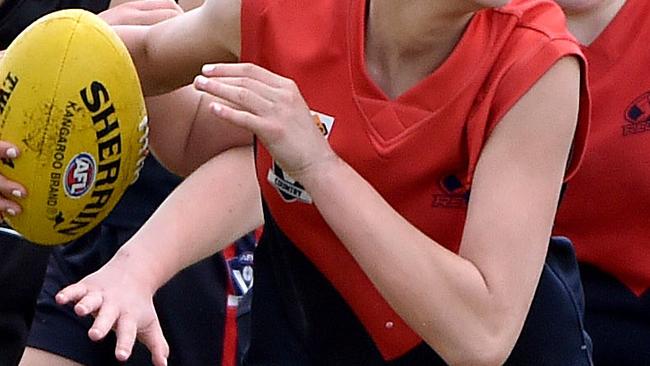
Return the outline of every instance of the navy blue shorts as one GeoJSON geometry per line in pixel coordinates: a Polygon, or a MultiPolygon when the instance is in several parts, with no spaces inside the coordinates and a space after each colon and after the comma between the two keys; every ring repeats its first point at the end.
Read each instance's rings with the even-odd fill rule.
{"type": "MultiPolygon", "coordinates": [[[[114,355],[115,341],[112,331],[105,341],[95,343],[88,338],[87,332],[92,322],[92,317],[80,318],[75,315],[70,306],[60,306],[55,303],[54,296],[61,288],[78,280],[97,269],[110,258],[115,250],[134,233],[135,229],[126,229],[113,226],[104,225],[79,241],[54,251],[50,259],[42,290],[39,296],[32,329],[28,339],[29,346],[53,353],[86,365],[117,365],[114,355]]],[[[171,348],[169,360],[170,365],[219,365],[222,357],[225,308],[226,268],[222,257],[217,255],[196,264],[180,273],[157,292],[154,300],[163,331],[171,348]]],[[[150,365],[150,354],[141,344],[137,344],[128,365],[150,365]]]]}
{"type": "Polygon", "coordinates": [[[1,227],[0,232],[0,365],[15,365],[20,360],[34,313],[34,305],[43,280],[51,248],[34,245],[11,233],[13,231],[1,227]]]}
{"type": "Polygon", "coordinates": [[[583,290],[577,262],[572,244],[568,239],[561,237],[552,237],[540,281],[522,332],[506,365],[534,366],[532,365],[585,366],[592,365],[592,340],[585,329],[584,318],[585,305],[583,290]]]}
{"type": "Polygon", "coordinates": [[[640,298],[614,277],[592,266],[585,264],[580,265],[586,301],[586,327],[593,340],[594,348],[594,363],[598,366],[645,366],[650,365],[650,291],[646,291],[640,298]]]}
{"type": "MultiPolygon", "coordinates": [[[[396,360],[384,361],[365,329],[342,298],[329,282],[289,240],[267,215],[263,234],[255,254],[255,287],[252,303],[250,348],[243,363],[247,366],[336,366],[360,365],[367,366],[428,366],[445,365],[444,361],[426,344],[422,344],[396,360]]],[[[540,281],[528,316],[521,334],[506,364],[522,366],[591,366],[591,341],[584,329],[584,302],[578,267],[571,241],[560,237],[552,238],[540,281]]]]}

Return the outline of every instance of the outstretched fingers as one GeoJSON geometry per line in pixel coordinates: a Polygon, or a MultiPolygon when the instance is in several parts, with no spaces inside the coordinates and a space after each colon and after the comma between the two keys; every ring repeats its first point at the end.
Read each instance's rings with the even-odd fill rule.
{"type": "Polygon", "coordinates": [[[131,354],[132,349],[135,343],[138,328],[137,323],[129,314],[122,314],[117,322],[116,333],[117,340],[116,342],[115,355],[118,360],[122,362],[127,361],[131,354]]]}
{"type": "Polygon", "coordinates": [[[75,313],[79,316],[85,316],[90,314],[95,313],[102,307],[103,302],[103,298],[101,293],[94,291],[90,291],[78,301],[74,307],[75,313]]]}
{"type": "Polygon", "coordinates": [[[166,366],[170,351],[169,346],[163,334],[159,321],[155,320],[150,326],[145,329],[139,334],[139,338],[142,343],[145,344],[150,351],[152,356],[152,361],[155,366],[166,366]]]}
{"type": "Polygon", "coordinates": [[[86,285],[82,283],[76,283],[59,291],[55,297],[56,302],[61,305],[64,305],[70,303],[76,303],[84,297],[88,293],[88,289],[86,285]]]}
{"type": "Polygon", "coordinates": [[[94,341],[98,341],[104,338],[113,328],[119,316],[119,309],[116,307],[109,304],[104,304],[99,310],[91,327],[88,332],[89,338],[94,341]]]}

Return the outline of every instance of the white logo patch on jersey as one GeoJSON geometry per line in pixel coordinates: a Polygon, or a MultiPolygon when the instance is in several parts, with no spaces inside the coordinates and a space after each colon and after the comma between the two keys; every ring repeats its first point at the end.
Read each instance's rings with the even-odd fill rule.
{"type": "MultiPolygon", "coordinates": [[[[283,172],[277,163],[273,160],[273,166],[268,170],[267,179],[270,184],[274,186],[285,202],[294,202],[298,201],[308,204],[312,204],[312,198],[302,185],[287,174],[283,172]]],[[[333,126],[335,118],[318,112],[310,111],[314,122],[318,127],[323,135],[327,138],[330,136],[333,126]]]]}

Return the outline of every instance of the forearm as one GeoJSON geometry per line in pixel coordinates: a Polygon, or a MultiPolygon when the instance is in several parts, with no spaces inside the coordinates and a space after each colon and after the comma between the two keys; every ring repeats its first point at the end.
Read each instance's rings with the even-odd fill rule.
{"type": "Polygon", "coordinates": [[[243,147],[230,150],[212,159],[184,181],[165,201],[141,229],[118,252],[112,261],[127,262],[127,268],[138,268],[138,274],[154,291],[167,281],[180,270],[210,255],[219,251],[238,238],[262,224],[261,202],[259,190],[254,172],[252,147],[243,147]]]}
{"type": "Polygon", "coordinates": [[[505,312],[497,311],[497,306],[479,270],[469,261],[446,249],[418,230],[401,216],[360,176],[349,165],[339,160],[332,168],[324,169],[326,173],[312,179],[301,178],[301,182],[311,194],[319,211],[386,300],[407,323],[444,357],[473,346],[488,346],[490,338],[486,336],[494,330],[474,331],[479,327],[499,326],[505,312]]]}
{"type": "Polygon", "coordinates": [[[239,2],[232,0],[221,0],[217,1],[208,1],[199,8],[151,26],[119,26],[113,27],[125,43],[134,61],[140,77],[144,93],[148,96],[164,94],[191,83],[196,75],[201,74],[201,67],[208,62],[233,62],[238,59],[239,49],[239,2]]]}
{"type": "MultiPolygon", "coordinates": [[[[145,96],[151,96],[163,94],[174,90],[188,83],[188,82],[177,81],[181,75],[176,75],[169,70],[170,79],[163,78],[164,71],[154,72],[156,67],[155,56],[155,52],[150,44],[151,41],[149,37],[152,26],[146,25],[117,25],[112,27],[123,41],[127,48],[138,72],[142,88],[145,96]]],[[[186,78],[191,81],[191,76],[186,78]]]]}
{"type": "Polygon", "coordinates": [[[187,176],[214,156],[233,147],[249,145],[254,141],[250,133],[227,122],[219,120],[209,112],[209,102],[215,98],[195,90],[191,85],[167,94],[146,99],[150,125],[150,146],[157,159],[169,170],[181,176],[187,176]]]}

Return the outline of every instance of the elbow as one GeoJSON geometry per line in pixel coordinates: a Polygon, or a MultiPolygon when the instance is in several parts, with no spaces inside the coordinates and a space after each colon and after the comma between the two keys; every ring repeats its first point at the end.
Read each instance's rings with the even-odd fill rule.
{"type": "Polygon", "coordinates": [[[184,178],[190,175],[198,167],[190,167],[185,160],[181,157],[179,158],[178,154],[174,156],[170,156],[170,154],[159,153],[154,149],[150,147],[150,151],[154,158],[168,171],[180,177],[184,178]]]}
{"type": "Polygon", "coordinates": [[[456,348],[453,353],[443,357],[449,365],[458,366],[499,366],[504,364],[510,355],[513,345],[500,339],[484,339],[472,344],[466,344],[462,347],[456,348]]]}
{"type": "Polygon", "coordinates": [[[512,349],[511,347],[498,341],[491,342],[480,345],[476,345],[467,349],[467,352],[447,361],[450,365],[465,366],[499,366],[504,364],[509,356],[512,349]]]}
{"type": "Polygon", "coordinates": [[[458,339],[454,342],[446,346],[441,344],[439,353],[449,365],[468,366],[489,366],[502,365],[507,361],[518,338],[520,331],[516,326],[508,326],[503,322],[490,322],[490,325],[484,323],[480,326],[463,333],[462,338],[458,339]]]}
{"type": "Polygon", "coordinates": [[[145,97],[152,97],[162,95],[177,89],[169,85],[168,78],[162,75],[158,75],[152,70],[157,70],[155,52],[152,40],[151,26],[143,26],[144,30],[140,41],[135,50],[130,50],[131,55],[139,76],[142,92],[145,97]]]}

